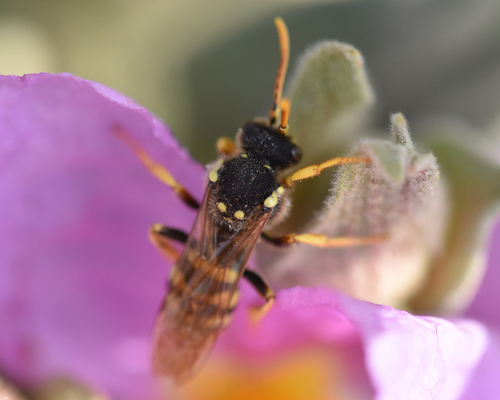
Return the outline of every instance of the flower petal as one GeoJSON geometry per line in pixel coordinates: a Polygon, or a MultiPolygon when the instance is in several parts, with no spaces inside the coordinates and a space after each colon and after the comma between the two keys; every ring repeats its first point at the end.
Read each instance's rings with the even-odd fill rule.
{"type": "Polygon", "coordinates": [[[498,360],[500,359],[500,340],[497,334],[492,334],[491,331],[488,335],[488,343],[483,355],[477,367],[471,377],[467,388],[460,399],[463,400],[476,400],[474,399],[494,400],[498,399],[500,395],[500,382],[498,378],[500,375],[500,364],[498,360]]]}
{"type": "MultiPolygon", "coordinates": [[[[187,230],[195,215],[165,187],[151,177],[127,147],[111,134],[112,128],[117,125],[134,135],[157,160],[161,160],[199,198],[203,189],[202,168],[191,161],[158,120],[123,96],[99,85],[66,74],[50,75],[43,74],[23,77],[4,77],[0,78],[0,242],[0,364],[5,372],[19,383],[35,384],[61,373],[74,376],[117,398],[155,398],[156,389],[149,370],[148,345],[151,323],[163,293],[167,265],[147,241],[146,230],[151,223],[158,221],[187,230]]],[[[330,353],[339,352],[347,385],[362,382],[362,395],[375,391],[377,399],[409,398],[455,398],[463,392],[471,376],[479,391],[486,390],[480,378],[499,372],[490,355],[499,349],[482,326],[472,321],[460,320],[452,323],[443,319],[413,316],[405,312],[356,300],[325,289],[294,288],[278,292],[276,305],[257,328],[249,324],[244,307],[236,311],[235,320],[217,346],[215,358],[232,353],[246,364],[311,346],[326,348],[330,353]]],[[[254,300],[244,289],[243,306],[254,300]]]]}
{"type": "Polygon", "coordinates": [[[0,269],[0,364],[7,375],[22,384],[36,384],[57,374],[74,376],[122,399],[145,398],[154,391],[149,364],[149,338],[152,322],[164,291],[167,265],[147,240],[147,229],[154,221],[188,230],[195,213],[178,200],[169,188],[159,182],[148,173],[128,147],[112,134],[112,128],[118,126],[135,136],[158,161],[162,161],[180,182],[187,182],[188,188],[199,198],[202,192],[203,169],[191,160],[159,120],[124,96],[100,85],[66,74],[40,74],[21,77],[5,76],[0,78],[0,269]]]}
{"type": "MultiPolygon", "coordinates": [[[[331,373],[335,375],[325,382],[328,394],[334,393],[340,398],[411,399],[420,400],[425,398],[456,399],[474,383],[478,391],[484,390],[484,386],[496,388],[478,379],[478,372],[491,377],[498,369],[487,352],[496,347],[491,334],[479,323],[469,320],[448,321],[440,318],[415,316],[403,311],[354,299],[327,289],[295,287],[277,292],[276,304],[258,326],[249,324],[246,309],[240,307],[227,333],[221,338],[212,358],[192,384],[209,381],[216,392],[219,385],[232,388],[233,398],[238,398],[240,388],[231,383],[242,382],[240,370],[252,378],[252,390],[256,391],[260,384],[265,388],[266,377],[257,372],[280,360],[286,360],[293,364],[293,355],[314,348],[326,357],[332,366],[331,373]],[[224,360],[232,360],[232,372],[222,366],[224,360]]],[[[500,387],[489,396],[500,396],[500,387]]],[[[193,396],[194,389],[189,398],[206,398],[193,396]]]]}
{"type": "Polygon", "coordinates": [[[466,313],[468,317],[477,319],[496,327],[498,329],[500,329],[500,292],[498,289],[498,284],[500,280],[500,218],[497,218],[496,223],[489,241],[489,249],[488,265],[484,276],[477,293],[466,313]]]}
{"type": "MultiPolygon", "coordinates": [[[[283,346],[283,342],[293,343],[289,338],[298,338],[306,334],[309,341],[316,340],[328,345],[360,337],[365,358],[366,368],[376,394],[375,399],[421,399],[426,398],[455,399],[462,393],[483,356],[492,345],[490,336],[482,325],[470,320],[459,320],[452,322],[439,318],[414,316],[404,311],[353,299],[347,296],[323,289],[296,288],[279,291],[276,306],[263,323],[261,335],[268,338],[270,334],[281,339],[269,344],[269,349],[278,346],[283,346]]],[[[483,368],[483,372],[491,375],[499,366],[488,365],[483,368]]],[[[252,351],[259,353],[258,348],[252,346],[252,351]]],[[[258,341],[260,347],[264,342],[258,341]]]]}
{"type": "MultiPolygon", "coordinates": [[[[457,320],[452,322],[439,318],[414,316],[406,312],[393,309],[389,307],[362,302],[347,298],[342,300],[344,311],[360,329],[366,355],[367,369],[377,393],[376,399],[422,399],[426,398],[455,399],[464,391],[487,348],[489,341],[486,329],[480,324],[471,320],[457,320]]],[[[488,372],[492,372],[491,367],[488,372]]]]}

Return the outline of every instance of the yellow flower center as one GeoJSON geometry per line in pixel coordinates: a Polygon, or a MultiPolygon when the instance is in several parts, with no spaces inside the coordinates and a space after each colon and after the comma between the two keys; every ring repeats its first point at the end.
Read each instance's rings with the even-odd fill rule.
{"type": "Polygon", "coordinates": [[[277,360],[256,362],[247,361],[245,365],[235,360],[225,358],[211,359],[194,379],[186,385],[177,390],[178,400],[306,400],[339,399],[343,398],[339,389],[340,382],[338,382],[340,373],[336,369],[332,357],[324,352],[310,350],[296,353],[277,360]]]}

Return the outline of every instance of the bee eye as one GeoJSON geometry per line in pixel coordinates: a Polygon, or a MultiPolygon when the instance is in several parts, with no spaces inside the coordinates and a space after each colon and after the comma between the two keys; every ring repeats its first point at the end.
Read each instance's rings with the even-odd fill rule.
{"type": "Polygon", "coordinates": [[[295,161],[295,162],[299,163],[302,158],[302,151],[299,147],[295,146],[291,148],[291,155],[295,161]]]}

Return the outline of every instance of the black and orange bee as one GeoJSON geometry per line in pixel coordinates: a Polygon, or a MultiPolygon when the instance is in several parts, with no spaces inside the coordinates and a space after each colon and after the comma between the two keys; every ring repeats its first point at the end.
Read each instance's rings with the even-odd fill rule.
{"type": "Polygon", "coordinates": [[[152,173],[172,188],[187,205],[199,211],[190,234],[158,224],[153,225],[150,231],[151,240],[168,257],[177,259],[170,276],[168,291],[156,321],[153,340],[153,365],[155,373],[173,378],[179,384],[192,377],[208,356],[217,338],[230,320],[231,313],[238,301],[238,283],[242,277],[246,278],[266,301],[266,305],[258,309],[263,314],[272,304],[275,294],[258,274],[245,268],[259,237],[280,247],[300,242],[320,247],[362,245],[379,241],[380,237],[350,238],[332,238],[311,234],[291,234],[281,237],[272,237],[263,231],[283,219],[290,205],[287,193],[295,181],[318,175],[323,169],[345,163],[368,163],[368,159],[360,157],[341,157],[304,168],[287,177],[282,173],[299,162],[302,154],[301,149],[292,141],[288,131],[289,101],[281,97],[289,56],[289,35],[283,19],[276,18],[281,54],[274,92],[274,99],[268,119],[256,119],[243,125],[238,131],[235,142],[226,138],[219,139],[217,146],[220,158],[208,167],[208,183],[202,202],[198,203],[170,173],[151,159],[143,149],[122,131],[116,132],[129,144],[152,173]],[[172,239],[185,244],[182,254],[178,255],[171,243],[172,239]]]}

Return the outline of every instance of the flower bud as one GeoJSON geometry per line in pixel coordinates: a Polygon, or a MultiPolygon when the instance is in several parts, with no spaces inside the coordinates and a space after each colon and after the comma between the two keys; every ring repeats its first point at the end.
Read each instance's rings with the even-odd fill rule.
{"type": "Polygon", "coordinates": [[[421,153],[415,150],[405,119],[402,114],[393,114],[391,118],[391,140],[369,139],[362,140],[355,148],[351,155],[369,158],[369,163],[346,164],[339,169],[334,178],[330,195],[323,210],[306,231],[331,237],[385,237],[380,243],[323,249],[305,245],[297,246],[281,259],[270,272],[278,282],[286,286],[305,285],[309,286],[328,285],[365,300],[400,307],[407,307],[407,302],[419,289],[425,280],[431,260],[441,247],[447,212],[444,187],[439,183],[439,169],[434,156],[430,153],[421,153]]]}

